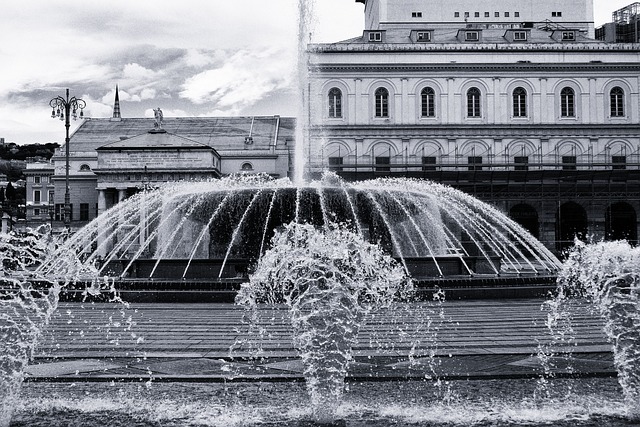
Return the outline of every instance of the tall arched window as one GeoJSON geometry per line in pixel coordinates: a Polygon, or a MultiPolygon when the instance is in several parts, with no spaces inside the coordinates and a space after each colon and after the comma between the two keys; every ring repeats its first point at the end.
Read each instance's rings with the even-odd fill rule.
{"type": "Polygon", "coordinates": [[[622,88],[616,86],[616,87],[612,88],[610,92],[610,113],[611,117],[624,117],[624,91],[622,88]]]}
{"type": "Polygon", "coordinates": [[[342,93],[340,89],[334,87],[334,88],[330,89],[328,96],[329,98],[329,118],[342,118],[342,93]]]}
{"type": "Polygon", "coordinates": [[[435,92],[433,88],[429,87],[425,87],[421,92],[421,117],[435,117],[435,92]]]}
{"type": "Polygon", "coordinates": [[[561,117],[575,117],[575,94],[574,90],[570,87],[564,87],[560,93],[560,103],[561,117]]]}
{"type": "Polygon", "coordinates": [[[480,100],[481,93],[479,89],[475,87],[471,87],[467,92],[467,117],[481,117],[481,113],[480,100]]]}
{"type": "Polygon", "coordinates": [[[389,115],[388,107],[389,93],[386,88],[381,87],[375,90],[375,117],[388,117],[389,115]]]}
{"type": "Polygon", "coordinates": [[[525,89],[521,87],[516,87],[513,92],[513,117],[527,117],[527,93],[525,89]]]}

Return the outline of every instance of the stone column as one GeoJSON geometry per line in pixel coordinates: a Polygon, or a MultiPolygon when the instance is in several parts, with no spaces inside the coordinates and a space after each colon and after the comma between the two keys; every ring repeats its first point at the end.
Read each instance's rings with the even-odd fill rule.
{"type": "Polygon", "coordinates": [[[98,189],[98,215],[99,215],[106,211],[106,194],[104,189],[98,189]]]}

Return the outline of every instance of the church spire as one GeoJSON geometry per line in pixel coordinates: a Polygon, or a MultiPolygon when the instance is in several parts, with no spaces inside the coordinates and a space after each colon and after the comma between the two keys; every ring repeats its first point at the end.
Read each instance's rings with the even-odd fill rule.
{"type": "Polygon", "coordinates": [[[121,117],[119,100],[119,96],[118,85],[116,85],[115,96],[115,98],[113,110],[113,118],[116,119],[120,119],[121,117]]]}

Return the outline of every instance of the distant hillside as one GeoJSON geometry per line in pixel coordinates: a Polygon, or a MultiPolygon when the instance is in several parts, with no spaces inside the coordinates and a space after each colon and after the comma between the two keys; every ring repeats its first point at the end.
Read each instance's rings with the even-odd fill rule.
{"type": "Polygon", "coordinates": [[[5,143],[0,146],[0,173],[8,175],[9,181],[16,181],[24,178],[23,173],[27,161],[48,161],[53,156],[55,149],[60,147],[60,144],[56,143],[18,145],[14,143],[5,143]]]}

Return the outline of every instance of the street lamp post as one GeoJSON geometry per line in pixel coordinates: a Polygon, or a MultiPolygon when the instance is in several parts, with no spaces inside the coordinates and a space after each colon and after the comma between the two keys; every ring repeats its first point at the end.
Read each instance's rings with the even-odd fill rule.
{"type": "Polygon", "coordinates": [[[64,209],[64,223],[68,231],[69,230],[71,218],[70,192],[69,183],[69,162],[70,158],[69,143],[69,139],[70,118],[77,119],[78,115],[78,110],[80,110],[79,115],[82,120],[83,116],[83,110],[87,104],[81,99],[74,97],[69,98],[69,89],[66,89],[66,98],[59,96],[50,100],[49,104],[52,108],[51,118],[57,118],[65,122],[66,133],[65,142],[65,186],[64,209]]]}
{"type": "Polygon", "coordinates": [[[55,207],[54,202],[54,194],[50,192],[48,202],[48,211],[50,218],[50,233],[52,236],[53,232],[53,221],[55,213],[54,210],[55,207]]]}

